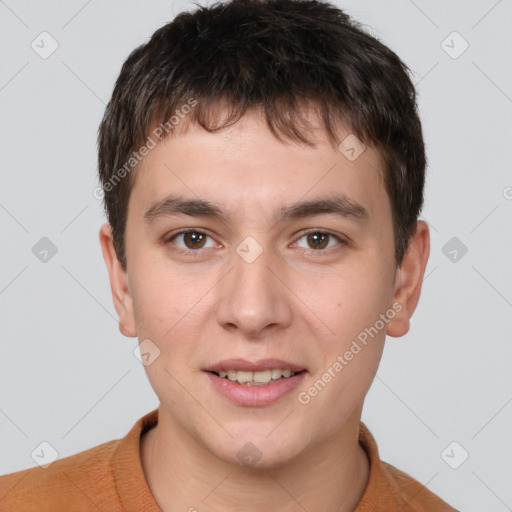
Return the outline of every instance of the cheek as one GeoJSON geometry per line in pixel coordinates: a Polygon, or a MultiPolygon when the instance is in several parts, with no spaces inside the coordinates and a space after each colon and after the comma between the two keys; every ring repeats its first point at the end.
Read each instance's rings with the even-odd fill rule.
{"type": "MultiPolygon", "coordinates": [[[[331,307],[332,315],[330,319],[337,333],[336,344],[329,347],[330,356],[327,367],[331,367],[337,360],[340,364],[335,367],[339,370],[336,380],[338,385],[334,385],[346,401],[356,404],[358,399],[364,397],[373,379],[382,355],[388,322],[395,316],[392,306],[392,281],[389,277],[390,267],[387,263],[374,258],[368,260],[367,264],[352,268],[343,280],[341,291],[337,293],[333,287],[330,291],[334,294],[331,298],[335,307],[331,307]]],[[[326,297],[326,308],[328,303],[326,297]]]]}
{"type": "Polygon", "coordinates": [[[175,325],[179,325],[179,321],[185,317],[187,312],[187,301],[186,287],[181,286],[180,278],[171,278],[153,270],[138,275],[133,285],[132,290],[135,314],[139,337],[154,339],[159,344],[172,337],[175,325]]]}
{"type": "MultiPolygon", "coordinates": [[[[344,278],[333,278],[322,297],[322,302],[317,305],[322,321],[336,334],[318,337],[322,347],[320,358],[321,363],[317,367],[308,389],[303,390],[320,413],[327,409],[332,411],[332,417],[338,419],[351,413],[360,406],[373,380],[382,355],[387,325],[379,316],[390,310],[390,298],[389,285],[382,279],[386,274],[382,268],[366,272],[354,268],[344,274],[344,278]]],[[[336,428],[337,422],[327,422],[326,427],[336,428]]]]}
{"type": "Polygon", "coordinates": [[[134,288],[134,304],[136,304],[136,318],[139,340],[149,339],[157,347],[158,355],[151,364],[145,366],[145,370],[152,386],[158,397],[164,397],[174,408],[181,401],[175,397],[181,396],[182,389],[179,383],[184,382],[191,370],[195,352],[198,348],[194,341],[200,339],[200,330],[201,324],[198,320],[197,316],[199,309],[193,305],[197,303],[197,292],[187,288],[183,278],[175,275],[171,278],[157,272],[152,272],[143,276],[134,288]]]}
{"type": "Polygon", "coordinates": [[[155,343],[160,351],[160,356],[156,364],[146,368],[150,377],[157,378],[157,369],[162,370],[166,368],[177,376],[193,368],[193,364],[197,351],[201,349],[199,342],[202,338],[205,322],[205,308],[208,303],[204,297],[212,284],[203,279],[197,279],[181,272],[162,272],[155,268],[149,273],[145,273],[138,280],[134,287],[134,302],[136,306],[136,322],[140,340],[148,338],[155,343]],[[189,369],[186,362],[190,362],[189,369]]]}
{"type": "Polygon", "coordinates": [[[339,344],[343,345],[349,342],[363,330],[373,325],[379,317],[383,313],[389,308],[392,295],[392,286],[386,277],[389,271],[374,261],[366,264],[353,265],[331,276],[324,287],[318,306],[321,316],[324,321],[336,335],[330,338],[336,338],[339,344]]]}

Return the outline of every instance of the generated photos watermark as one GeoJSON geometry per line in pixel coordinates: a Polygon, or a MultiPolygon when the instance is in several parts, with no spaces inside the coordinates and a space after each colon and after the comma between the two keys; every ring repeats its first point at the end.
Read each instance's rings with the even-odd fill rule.
{"type": "Polygon", "coordinates": [[[380,315],[373,325],[362,330],[352,342],[350,348],[345,351],[343,355],[338,355],[336,359],[314,383],[305,391],[301,391],[297,396],[299,403],[306,405],[310,403],[311,399],[318,395],[326,386],[334,378],[364,349],[368,344],[369,338],[374,339],[385,327],[403,308],[402,304],[395,302],[386,312],[380,315]]]}
{"type": "Polygon", "coordinates": [[[95,187],[93,191],[93,196],[100,201],[104,198],[106,192],[111,192],[121,180],[128,176],[131,172],[157,145],[168,134],[187,116],[198,103],[197,99],[191,98],[186,102],[164,123],[160,123],[157,127],[152,130],[152,134],[148,136],[144,144],[138,150],[133,152],[124,164],[102,185],[95,187]]]}

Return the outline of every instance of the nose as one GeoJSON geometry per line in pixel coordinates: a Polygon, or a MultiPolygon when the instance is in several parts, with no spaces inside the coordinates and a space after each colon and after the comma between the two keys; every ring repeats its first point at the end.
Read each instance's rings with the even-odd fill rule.
{"type": "Polygon", "coordinates": [[[246,254],[242,251],[233,253],[233,268],[222,281],[219,291],[219,297],[217,309],[217,321],[225,329],[232,331],[245,338],[260,339],[272,332],[288,327],[292,319],[291,293],[286,284],[285,267],[279,263],[279,259],[273,256],[270,250],[264,250],[253,260],[254,255],[250,252],[255,250],[253,245],[246,254]]]}

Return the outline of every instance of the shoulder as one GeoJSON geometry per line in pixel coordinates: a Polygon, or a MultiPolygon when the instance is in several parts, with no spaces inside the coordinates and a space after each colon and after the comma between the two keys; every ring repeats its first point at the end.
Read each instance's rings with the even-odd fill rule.
{"type": "Polygon", "coordinates": [[[361,512],[374,511],[378,506],[378,510],[409,512],[457,512],[457,511],[411,476],[388,463],[381,461],[376,441],[366,425],[360,421],[359,442],[367,454],[370,464],[369,480],[364,494],[356,511],[361,512]]]}
{"type": "Polygon", "coordinates": [[[458,512],[454,508],[449,505],[418,481],[406,473],[385,462],[382,462],[383,468],[396,491],[397,497],[400,502],[402,512],[458,512]]]}
{"type": "Polygon", "coordinates": [[[0,476],[0,512],[14,511],[19,512],[39,511],[37,512],[68,510],[71,504],[74,511],[90,510],[98,508],[102,509],[102,504],[110,505],[116,498],[116,490],[112,465],[113,455],[120,441],[116,440],[102,444],[79,453],[56,461],[46,468],[36,467],[0,476]]]}

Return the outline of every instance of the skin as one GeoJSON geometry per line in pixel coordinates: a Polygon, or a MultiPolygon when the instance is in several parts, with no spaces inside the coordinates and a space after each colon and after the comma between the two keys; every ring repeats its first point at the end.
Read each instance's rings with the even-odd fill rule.
{"type": "MultiPolygon", "coordinates": [[[[400,269],[396,267],[390,202],[381,178],[382,161],[378,152],[370,146],[353,162],[330,144],[313,117],[309,118],[318,144],[313,148],[292,141],[281,142],[272,135],[258,110],[251,110],[234,125],[212,134],[191,123],[157,145],[141,163],[130,198],[126,230],[127,270],[123,270],[114,250],[110,225],[106,224],[100,229],[100,241],[109,273],[114,303],[124,336],[151,339],[161,353],[145,370],[160,403],[158,424],[141,439],[141,460],[149,486],[162,511],[192,510],[209,511],[248,511],[283,510],[353,511],[363,494],[370,473],[367,456],[357,441],[364,399],[379,364],[386,336],[404,336],[419,298],[429,251],[428,226],[420,220],[400,269]],[[249,360],[277,358],[299,364],[308,370],[299,388],[265,407],[240,407],[217,393],[202,368],[235,356],[249,360]],[[367,209],[369,216],[364,223],[328,213],[276,224],[275,211],[297,201],[333,194],[344,194],[367,209]],[[347,350],[358,334],[374,324],[395,303],[402,309],[306,406],[297,400],[298,392],[306,390],[347,350]],[[226,211],[227,221],[183,215],[161,217],[145,223],[144,213],[158,200],[170,193],[217,202],[226,211]],[[246,263],[235,250],[247,236],[252,236],[264,251],[253,263],[246,263]],[[253,467],[243,466],[236,453],[250,441],[261,451],[261,460],[253,467]],[[209,236],[197,250],[189,237],[179,236],[164,244],[174,233],[185,228],[206,230],[209,236]],[[349,241],[344,245],[332,236],[321,250],[302,231],[326,230],[349,241]],[[171,248],[188,249],[195,254],[180,254],[171,248]]],[[[350,132],[340,130],[340,142],[350,132]]]]}

